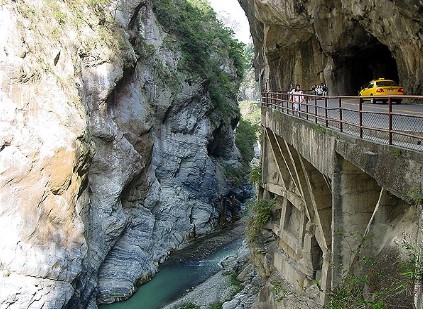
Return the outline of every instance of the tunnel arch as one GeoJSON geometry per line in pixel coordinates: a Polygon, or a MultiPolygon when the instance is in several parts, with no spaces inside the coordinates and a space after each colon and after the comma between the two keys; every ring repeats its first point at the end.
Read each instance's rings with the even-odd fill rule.
{"type": "Polygon", "coordinates": [[[334,84],[336,84],[340,95],[357,95],[361,86],[370,80],[383,77],[389,79],[399,82],[398,68],[396,61],[393,57],[389,48],[374,37],[371,37],[369,41],[363,42],[363,45],[350,47],[347,51],[340,52],[333,56],[333,60],[336,68],[334,84]]]}

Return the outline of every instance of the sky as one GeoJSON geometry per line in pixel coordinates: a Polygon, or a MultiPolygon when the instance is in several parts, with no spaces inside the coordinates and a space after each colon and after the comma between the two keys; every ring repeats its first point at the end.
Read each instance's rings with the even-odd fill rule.
{"type": "Polygon", "coordinates": [[[243,10],[239,4],[237,0],[208,0],[210,4],[217,14],[219,19],[227,26],[233,29],[234,32],[237,39],[245,43],[247,43],[251,41],[248,21],[243,10]]]}

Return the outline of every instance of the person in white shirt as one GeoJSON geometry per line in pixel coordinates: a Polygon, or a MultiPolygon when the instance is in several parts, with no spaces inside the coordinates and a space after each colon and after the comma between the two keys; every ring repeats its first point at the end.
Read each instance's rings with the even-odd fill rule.
{"type": "Polygon", "coordinates": [[[322,96],[324,92],[323,87],[320,85],[318,85],[315,89],[316,96],[317,95],[322,96]]]}
{"type": "Polygon", "coordinates": [[[299,104],[305,101],[304,100],[303,92],[301,89],[299,84],[297,84],[295,88],[290,91],[291,97],[292,102],[294,102],[293,107],[294,107],[294,111],[299,111],[299,104]]]}

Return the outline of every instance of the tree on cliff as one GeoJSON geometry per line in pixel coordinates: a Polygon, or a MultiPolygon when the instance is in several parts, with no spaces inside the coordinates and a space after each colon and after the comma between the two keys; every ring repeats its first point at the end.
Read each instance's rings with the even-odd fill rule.
{"type": "Polygon", "coordinates": [[[218,117],[228,121],[240,113],[237,106],[229,103],[236,100],[239,86],[244,74],[245,65],[244,50],[244,44],[235,39],[233,31],[218,20],[216,14],[206,0],[157,0],[154,5],[155,13],[159,21],[166,31],[176,37],[183,53],[180,63],[181,68],[202,79],[208,84],[211,99],[218,117]],[[227,65],[220,61],[228,57],[237,71],[232,72],[227,65]]]}

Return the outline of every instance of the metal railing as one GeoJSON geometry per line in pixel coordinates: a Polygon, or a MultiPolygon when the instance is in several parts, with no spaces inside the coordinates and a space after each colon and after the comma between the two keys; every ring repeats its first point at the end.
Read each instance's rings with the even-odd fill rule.
{"type": "MultiPolygon", "coordinates": [[[[292,101],[292,95],[287,93],[279,92],[263,92],[261,102],[262,107],[268,107],[283,113],[309,121],[326,128],[334,129],[344,133],[383,144],[394,145],[400,147],[419,151],[423,151],[423,107],[418,111],[412,110],[408,111],[401,108],[401,112],[396,110],[406,105],[393,104],[400,97],[377,97],[383,99],[388,103],[384,104],[364,104],[365,100],[369,100],[371,97],[341,96],[330,96],[302,95],[304,101],[300,103],[296,104],[292,101]]],[[[423,96],[402,96],[403,101],[419,101],[423,102],[423,96]]]]}

